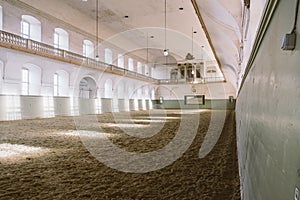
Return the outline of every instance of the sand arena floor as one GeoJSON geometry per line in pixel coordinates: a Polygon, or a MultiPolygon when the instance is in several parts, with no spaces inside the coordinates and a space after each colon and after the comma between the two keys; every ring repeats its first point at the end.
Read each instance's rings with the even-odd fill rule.
{"type": "MultiPolygon", "coordinates": [[[[0,199],[118,199],[192,199],[235,200],[240,199],[236,144],[234,111],[227,111],[224,127],[220,137],[210,153],[203,158],[199,158],[199,151],[210,126],[214,129],[214,122],[210,124],[212,114],[219,111],[199,111],[183,113],[177,110],[167,110],[162,114],[158,111],[131,111],[127,115],[107,113],[95,116],[75,117],[58,117],[47,119],[21,120],[6,122],[0,122],[0,199]],[[177,160],[162,168],[144,173],[120,171],[107,166],[94,157],[85,143],[84,138],[91,138],[90,142],[106,136],[115,146],[128,152],[135,152],[139,155],[148,152],[155,152],[172,143],[180,128],[183,114],[196,119],[200,116],[198,124],[191,124],[191,128],[196,130],[196,135],[187,149],[177,160]],[[79,134],[83,130],[91,130],[83,136],[79,134]],[[101,135],[97,132],[101,127],[101,135]],[[150,134],[144,135],[140,133],[150,134]]],[[[108,154],[116,162],[121,162],[118,156],[108,150],[108,154]]],[[[134,165],[135,160],[130,160],[131,163],[126,163],[126,158],[124,163],[117,163],[123,166],[134,165]]],[[[149,165],[159,166],[158,160],[153,158],[149,165]]],[[[103,144],[101,151],[106,151],[107,147],[103,144]]],[[[168,159],[161,157],[159,161],[164,162],[168,159]]],[[[138,170],[145,168],[139,166],[138,170]]]]}

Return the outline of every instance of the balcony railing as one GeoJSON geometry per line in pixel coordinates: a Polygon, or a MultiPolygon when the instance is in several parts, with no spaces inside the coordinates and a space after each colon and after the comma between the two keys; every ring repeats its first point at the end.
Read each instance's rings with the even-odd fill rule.
{"type": "Polygon", "coordinates": [[[225,82],[225,79],[222,77],[208,77],[200,79],[195,79],[195,80],[190,78],[184,79],[159,79],[158,82],[160,84],[177,84],[192,83],[190,84],[210,83],[225,82]]]}
{"type": "Polygon", "coordinates": [[[85,66],[95,68],[110,73],[114,73],[120,75],[126,76],[156,83],[159,81],[151,77],[135,72],[109,64],[90,58],[68,51],[62,49],[56,48],[50,45],[39,42],[29,39],[23,38],[17,35],[3,31],[0,31],[0,43],[4,46],[16,47],[20,50],[24,50],[31,51],[36,54],[41,56],[50,57],[55,59],[56,58],[60,60],[73,63],[81,66],[85,66]]]}
{"type": "Polygon", "coordinates": [[[146,75],[132,71],[109,64],[90,58],[68,51],[62,49],[56,48],[53,46],[22,37],[14,34],[3,31],[0,31],[0,46],[8,47],[33,53],[41,56],[48,57],[75,64],[101,70],[110,73],[118,74],[118,75],[131,77],[133,78],[151,82],[155,84],[176,84],[199,83],[224,82],[226,80],[222,77],[209,77],[199,80],[193,81],[186,79],[156,79],[146,75]]]}

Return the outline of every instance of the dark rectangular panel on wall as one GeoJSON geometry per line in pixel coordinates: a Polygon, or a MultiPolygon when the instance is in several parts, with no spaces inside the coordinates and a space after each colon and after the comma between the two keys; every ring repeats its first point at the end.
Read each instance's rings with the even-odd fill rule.
{"type": "Polygon", "coordinates": [[[205,95],[187,95],[185,96],[184,97],[184,103],[187,105],[204,105],[205,103],[205,95]]]}

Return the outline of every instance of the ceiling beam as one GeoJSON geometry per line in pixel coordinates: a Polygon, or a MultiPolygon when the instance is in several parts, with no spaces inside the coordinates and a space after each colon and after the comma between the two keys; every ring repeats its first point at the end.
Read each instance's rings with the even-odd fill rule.
{"type": "Polygon", "coordinates": [[[226,80],[226,76],[225,78],[220,61],[217,55],[214,47],[210,36],[207,29],[204,21],[201,14],[198,6],[196,0],[191,0],[192,3],[195,11],[197,15],[203,30],[206,36],[215,58],[223,75],[223,76],[226,80]]]}

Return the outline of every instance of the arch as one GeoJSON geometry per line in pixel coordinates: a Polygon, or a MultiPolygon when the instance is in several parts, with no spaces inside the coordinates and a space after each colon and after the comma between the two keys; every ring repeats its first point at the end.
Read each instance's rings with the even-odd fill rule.
{"type": "Polygon", "coordinates": [[[57,48],[63,49],[65,50],[69,50],[69,36],[68,32],[61,28],[55,28],[54,33],[54,47],[57,48]]]}
{"type": "Polygon", "coordinates": [[[112,56],[113,58],[112,53],[112,52],[109,48],[105,48],[104,53],[105,57],[104,58],[104,62],[108,64],[112,64],[113,61],[112,56]]]}
{"type": "Polygon", "coordinates": [[[21,26],[21,36],[25,38],[35,40],[40,42],[41,40],[41,23],[39,20],[32,16],[28,15],[22,15],[21,26]]]}
{"type": "Polygon", "coordinates": [[[92,41],[88,40],[83,40],[83,56],[90,58],[94,58],[94,45],[92,41]]]}
{"type": "Polygon", "coordinates": [[[79,96],[80,98],[89,99],[93,99],[97,97],[97,86],[96,82],[93,78],[89,77],[86,77],[82,78],[79,84],[79,96]]]}
{"type": "Polygon", "coordinates": [[[105,90],[104,95],[105,98],[112,98],[113,96],[113,83],[111,79],[107,79],[105,82],[104,87],[105,90]]]}

